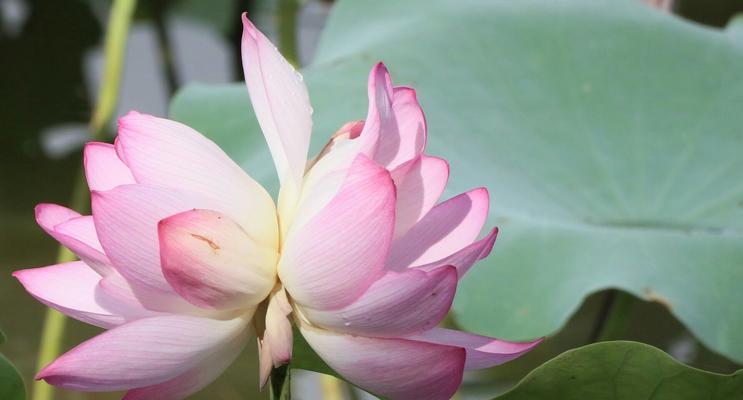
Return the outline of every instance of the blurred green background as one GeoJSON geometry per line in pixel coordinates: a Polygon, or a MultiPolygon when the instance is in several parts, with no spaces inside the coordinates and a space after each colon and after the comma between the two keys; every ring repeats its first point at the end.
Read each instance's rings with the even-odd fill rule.
{"type": "MultiPolygon", "coordinates": [[[[0,0],[0,95],[0,266],[2,273],[0,280],[0,328],[9,337],[0,350],[17,366],[27,383],[32,380],[45,308],[29,296],[9,274],[16,269],[53,264],[58,246],[34,224],[33,205],[42,202],[68,203],[80,163],[81,147],[87,136],[87,124],[101,78],[102,59],[101,46],[110,2],[93,0],[86,1],[0,0]]],[[[246,1],[141,1],[138,7],[127,50],[126,64],[117,116],[130,109],[161,115],[168,114],[171,95],[188,84],[220,84],[242,80],[239,59],[240,11],[248,10],[261,29],[275,36],[277,16],[288,3],[282,0],[246,1]]],[[[505,367],[498,368],[466,377],[462,398],[487,399],[511,387],[532,369],[566,350],[594,342],[607,309],[618,296],[616,290],[602,290],[589,296],[562,327],[535,351],[505,367]]],[[[664,306],[662,298],[647,296],[633,301],[631,317],[620,338],[652,344],[687,364],[714,372],[729,373],[741,368],[731,358],[709,350],[664,306]]],[[[256,352],[252,344],[223,376],[195,398],[206,399],[240,399],[265,397],[257,392],[256,352]]],[[[300,62],[309,66],[328,15],[334,13],[334,1],[305,1],[299,5],[297,34],[300,62]]],[[[722,27],[738,12],[743,12],[743,2],[734,0],[674,1],[672,12],[697,24],[722,27]]],[[[296,380],[294,397],[300,399],[322,398],[317,379],[309,374],[296,380]]],[[[69,348],[96,333],[97,329],[69,320],[64,347],[69,348]]],[[[121,395],[73,393],[59,390],[56,399],[115,399],[121,395]]],[[[180,117],[208,127],[209,121],[188,111],[188,90],[180,102],[180,117]]],[[[480,296],[474,280],[466,282],[465,289],[480,296]]],[[[353,9],[352,0],[341,1],[348,11],[353,9]]],[[[405,68],[391,63],[393,75],[405,68]]],[[[323,38],[340,44],[344,38],[323,38]]],[[[463,318],[463,323],[477,326],[477,322],[463,318]]],[[[459,300],[457,311],[467,306],[459,300]]],[[[365,60],[369,68],[375,59],[365,60]]],[[[439,154],[447,157],[445,148],[439,154]]],[[[530,28],[525,20],[525,33],[530,28]]],[[[421,99],[426,110],[426,97],[421,99]]]]}

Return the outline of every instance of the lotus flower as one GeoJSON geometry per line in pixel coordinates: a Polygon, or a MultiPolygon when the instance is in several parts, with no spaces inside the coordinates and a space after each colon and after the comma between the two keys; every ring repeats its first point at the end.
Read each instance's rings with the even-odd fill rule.
{"type": "Polygon", "coordinates": [[[448,399],[461,383],[463,371],[493,366],[520,356],[539,342],[515,343],[437,327],[450,308],[459,279],[493,248],[497,229],[477,240],[488,214],[488,192],[481,187],[439,203],[450,171],[445,160],[424,154],[427,125],[413,89],[393,85],[383,64],[375,65],[369,77],[369,110],[365,121],[350,122],[337,131],[315,159],[307,160],[312,121],[310,102],[303,80],[244,15],[243,62],[251,101],[282,182],[276,207],[269,194],[212,142],[184,124],[133,112],[120,119],[116,144],[89,143],[84,150],[86,175],[92,197],[92,216],[84,216],[58,205],[42,204],[36,208],[36,219],[45,231],[76,254],[81,261],[18,271],[14,274],[35,298],[67,315],[108,330],[65,353],[36,376],[55,386],[84,391],[128,390],[125,399],[178,399],[202,389],[234,361],[254,329],[258,337],[262,385],[273,367],[289,363],[292,353],[292,321],[319,356],[341,376],[370,392],[393,399],[448,399]]]}

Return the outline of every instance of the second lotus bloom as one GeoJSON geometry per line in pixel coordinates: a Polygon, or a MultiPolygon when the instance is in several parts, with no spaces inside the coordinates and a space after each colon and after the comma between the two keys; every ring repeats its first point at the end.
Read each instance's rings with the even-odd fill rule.
{"type": "Polygon", "coordinates": [[[488,192],[480,187],[439,203],[450,172],[445,160],[425,154],[426,123],[413,88],[393,87],[384,64],[375,65],[368,79],[369,109],[365,121],[350,122],[339,129],[316,157],[307,160],[312,125],[310,100],[301,78],[263,35],[243,16],[243,66],[252,104],[275,163],[281,186],[276,207],[268,194],[207,138],[180,123],[132,112],[121,119],[115,146],[94,142],[85,147],[86,173],[92,193],[92,216],[83,216],[59,206],[39,205],[36,216],[43,229],[81,257],[79,262],[15,272],[28,291],[42,302],[80,320],[111,329],[66,353],[39,373],[38,378],[62,387],[91,391],[128,390],[126,399],[179,399],[197,391],[216,378],[235,358],[254,329],[258,337],[262,384],[271,370],[292,360],[293,323],[321,358],[347,380],[373,393],[393,399],[447,399],[459,388],[464,370],[490,367],[516,358],[539,342],[515,343],[437,327],[450,308],[460,278],[493,248],[497,229],[478,239],[488,214],[488,192]]]}

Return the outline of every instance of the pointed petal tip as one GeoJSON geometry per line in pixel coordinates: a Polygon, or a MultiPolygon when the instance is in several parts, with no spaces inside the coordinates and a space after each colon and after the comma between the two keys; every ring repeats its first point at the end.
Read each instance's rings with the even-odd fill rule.
{"type": "Polygon", "coordinates": [[[44,211],[47,207],[54,206],[52,203],[38,203],[34,208],[34,213],[36,221],[41,225],[40,222],[40,217],[44,211]]]}
{"type": "MultiPolygon", "coordinates": [[[[547,338],[545,337],[541,337],[533,340],[521,341],[511,341],[513,342],[502,341],[510,345],[507,349],[502,347],[502,345],[499,345],[498,353],[506,355],[506,354],[519,355],[527,353],[540,344],[547,338]]],[[[486,351],[489,349],[487,345],[480,348],[486,351]]]]}
{"type": "Polygon", "coordinates": [[[149,116],[148,114],[144,114],[139,112],[135,110],[129,110],[125,115],[121,116],[117,119],[118,127],[122,128],[126,127],[127,123],[133,119],[141,117],[145,117],[149,116]]]}
{"type": "Polygon", "coordinates": [[[14,271],[11,274],[12,277],[18,280],[21,285],[25,288],[26,288],[28,281],[29,277],[29,273],[32,273],[35,268],[24,268],[26,269],[22,269],[14,271]]]}
{"type": "Polygon", "coordinates": [[[44,380],[51,384],[51,383],[47,380],[55,375],[54,371],[57,361],[56,359],[50,363],[40,370],[34,377],[34,381],[39,381],[44,380]]]}
{"type": "Polygon", "coordinates": [[[487,217],[489,213],[490,209],[490,194],[489,190],[485,187],[477,187],[454,197],[465,196],[470,198],[472,205],[482,212],[487,217]]]}
{"type": "Polygon", "coordinates": [[[540,344],[546,340],[546,337],[540,337],[531,341],[521,342],[528,346],[527,350],[530,350],[540,344]]]}
{"type": "Polygon", "coordinates": [[[66,207],[61,206],[57,204],[51,203],[39,203],[34,207],[35,216],[38,222],[39,218],[43,218],[45,213],[49,212],[62,211],[62,212],[66,211],[70,214],[72,214],[72,210],[66,209],[66,207]]]}
{"type": "MultiPolygon", "coordinates": [[[[416,89],[408,86],[401,85],[399,86],[394,86],[393,91],[395,95],[395,101],[398,102],[407,101],[419,104],[419,102],[416,89]]],[[[420,110],[420,113],[423,114],[422,110],[420,110]]],[[[425,117],[423,121],[425,124],[425,117]]]]}
{"type": "Polygon", "coordinates": [[[108,143],[95,141],[85,142],[83,149],[83,153],[84,163],[87,164],[89,157],[90,159],[91,151],[95,151],[95,149],[100,147],[107,148],[113,148],[113,145],[108,143]]]}
{"type": "Polygon", "coordinates": [[[393,90],[391,77],[388,69],[383,62],[379,61],[379,62],[375,64],[370,73],[368,81],[369,91],[369,96],[372,96],[377,85],[382,85],[382,87],[385,91],[387,93],[388,101],[391,101],[393,94],[393,90]]]}
{"type": "Polygon", "coordinates": [[[499,231],[498,227],[493,227],[490,231],[486,236],[487,240],[487,244],[478,259],[483,259],[489,256],[496,242],[499,231]]]}
{"type": "Polygon", "coordinates": [[[248,17],[248,13],[244,11],[241,15],[241,18],[243,26],[243,38],[245,38],[247,34],[251,39],[256,40],[257,36],[258,30],[252,22],[248,17]]]}
{"type": "Polygon", "coordinates": [[[26,268],[24,269],[16,270],[11,273],[11,276],[15,278],[25,287],[29,277],[28,275],[33,273],[33,271],[38,268],[26,268]]]}
{"type": "Polygon", "coordinates": [[[388,69],[383,61],[378,61],[374,66],[371,73],[375,74],[380,73],[384,74],[388,74],[388,69]]]}
{"type": "MultiPolygon", "coordinates": [[[[511,356],[501,362],[506,362],[522,356],[523,355],[529,352],[544,341],[546,337],[541,337],[531,341],[517,341],[508,343],[510,348],[506,349],[502,348],[502,345],[496,345],[497,347],[493,349],[493,353],[497,353],[506,356],[511,356]]],[[[488,352],[489,346],[485,345],[478,350],[488,352]]]]}
{"type": "Polygon", "coordinates": [[[442,157],[435,156],[426,154],[422,154],[417,157],[425,158],[439,163],[440,163],[444,169],[446,173],[446,177],[448,181],[451,167],[448,160],[442,157]]]}
{"type": "Polygon", "coordinates": [[[473,195],[481,196],[485,197],[489,199],[490,193],[489,195],[489,190],[485,187],[477,187],[469,192],[473,195]]]}
{"type": "Polygon", "coordinates": [[[51,203],[40,203],[34,208],[35,219],[38,225],[49,234],[53,236],[54,227],[61,223],[81,215],[75,211],[63,206],[51,203]]]}

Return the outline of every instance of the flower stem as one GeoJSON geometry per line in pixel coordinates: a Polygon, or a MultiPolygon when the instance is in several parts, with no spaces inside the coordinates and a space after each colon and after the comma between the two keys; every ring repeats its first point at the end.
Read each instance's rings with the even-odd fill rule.
{"type": "Polygon", "coordinates": [[[301,66],[299,56],[297,44],[297,18],[300,8],[301,0],[279,0],[277,12],[278,47],[281,53],[287,61],[297,68],[301,66]]]}
{"type": "Polygon", "coordinates": [[[100,87],[98,99],[91,119],[90,126],[91,133],[94,139],[102,137],[104,133],[104,128],[112,117],[118,98],[121,81],[121,72],[123,68],[127,38],[131,21],[136,5],[136,0],[114,0],[109,17],[109,22],[106,34],[104,48],[104,74],[102,83],[100,87]]]}
{"type": "Polygon", "coordinates": [[[269,397],[272,400],[291,400],[291,379],[290,370],[287,365],[285,365],[273,369],[270,376],[269,397]]]}
{"type": "MultiPolygon", "coordinates": [[[[136,0],[115,0],[110,12],[104,47],[104,74],[97,101],[94,108],[89,125],[90,132],[93,140],[102,140],[105,135],[105,129],[114,111],[118,97],[121,79],[126,41],[130,24],[136,4],[136,0]]],[[[66,318],[63,314],[48,308],[42,330],[39,354],[37,360],[37,370],[41,369],[55,359],[60,352],[65,330],[66,318]]],[[[84,172],[81,168],[73,188],[70,208],[83,211],[89,202],[89,194],[84,177],[84,172]]],[[[36,381],[33,386],[32,395],[32,400],[51,400],[53,396],[53,387],[42,381],[36,381]]],[[[65,248],[61,246],[57,258],[57,264],[76,260],[75,255],[65,248]]]]}

